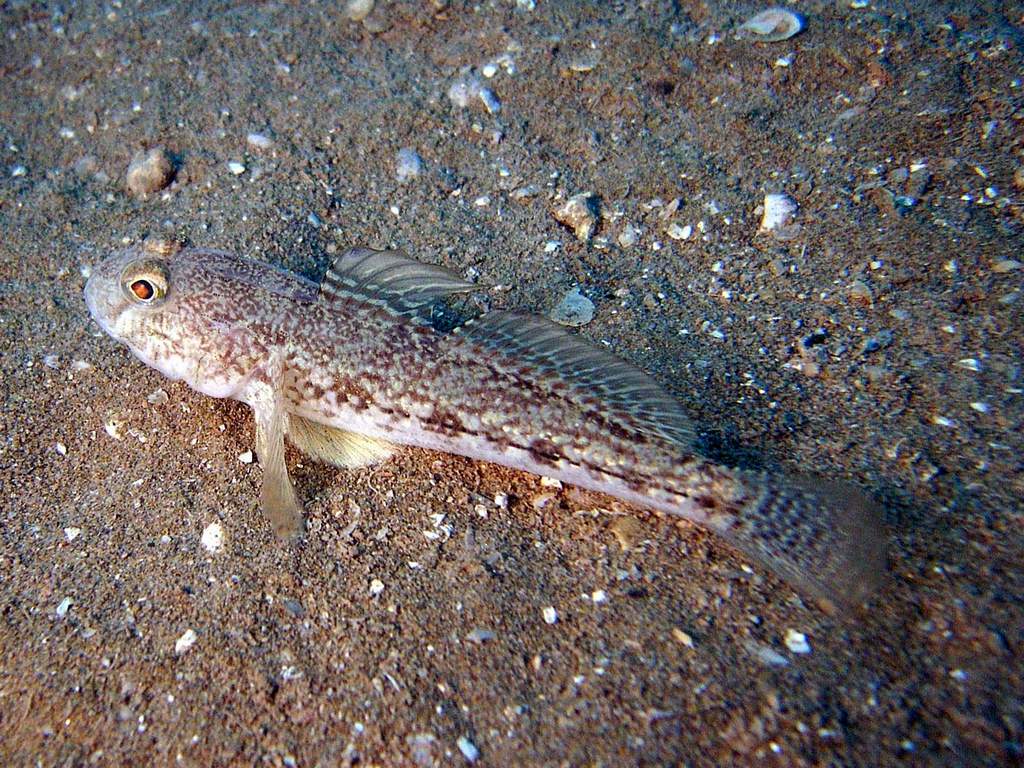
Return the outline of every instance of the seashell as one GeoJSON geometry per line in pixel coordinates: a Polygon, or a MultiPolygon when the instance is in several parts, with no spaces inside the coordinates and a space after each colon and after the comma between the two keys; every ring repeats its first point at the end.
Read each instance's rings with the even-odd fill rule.
{"type": "Polygon", "coordinates": [[[800,14],[781,8],[770,8],[755,15],[739,27],[738,32],[739,36],[761,42],[774,42],[789,39],[805,28],[805,20],[800,14]]]}
{"type": "Polygon", "coordinates": [[[798,204],[786,194],[766,194],[764,198],[762,219],[759,232],[771,232],[779,230],[789,225],[798,211],[798,204]]]}

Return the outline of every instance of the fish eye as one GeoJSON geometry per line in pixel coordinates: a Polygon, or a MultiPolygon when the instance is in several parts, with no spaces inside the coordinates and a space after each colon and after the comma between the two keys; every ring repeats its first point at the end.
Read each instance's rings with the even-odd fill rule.
{"type": "Polygon", "coordinates": [[[133,282],[130,286],[131,291],[142,301],[150,301],[157,292],[152,283],[144,279],[140,279],[133,282]]]}
{"type": "Polygon", "coordinates": [[[163,264],[154,260],[146,260],[130,264],[123,270],[121,282],[128,298],[135,303],[149,305],[159,302],[166,294],[168,285],[167,272],[163,264]]]}

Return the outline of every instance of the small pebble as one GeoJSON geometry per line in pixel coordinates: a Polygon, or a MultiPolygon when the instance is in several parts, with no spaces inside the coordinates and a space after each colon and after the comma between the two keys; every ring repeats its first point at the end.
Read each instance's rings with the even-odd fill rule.
{"type": "Polygon", "coordinates": [[[623,515],[615,518],[608,526],[609,531],[614,535],[621,549],[625,552],[633,550],[643,538],[645,531],[644,526],[639,519],[630,515],[623,515]]]}
{"type": "Polygon", "coordinates": [[[59,442],[55,444],[55,449],[58,454],[62,456],[66,456],[68,451],[67,447],[62,443],[59,442]]]}
{"type": "Polygon", "coordinates": [[[618,236],[617,241],[620,246],[624,248],[629,248],[635,245],[639,239],[639,232],[635,226],[627,223],[623,228],[618,236]]]}
{"type": "Polygon", "coordinates": [[[692,637],[686,632],[678,628],[673,628],[672,633],[675,640],[685,646],[692,649],[695,645],[692,637]]]}
{"type": "Polygon", "coordinates": [[[375,4],[375,0],[349,0],[345,3],[343,12],[346,18],[352,21],[361,22],[367,18],[373,11],[375,4]]]}
{"type": "Polygon", "coordinates": [[[583,242],[588,242],[595,231],[599,212],[597,198],[590,193],[581,193],[572,196],[551,213],[557,221],[574,231],[577,238],[583,242]]]}
{"type": "Polygon", "coordinates": [[[595,604],[599,604],[607,602],[608,598],[607,593],[603,590],[598,590],[592,591],[590,598],[595,604]]]}
{"type": "Polygon", "coordinates": [[[56,608],[55,613],[58,618],[62,619],[65,617],[73,602],[71,598],[65,597],[56,608]]]}
{"type": "Polygon", "coordinates": [[[237,176],[243,174],[247,168],[243,163],[235,161],[229,161],[227,164],[228,169],[232,174],[237,176]]]}
{"type": "Polygon", "coordinates": [[[246,464],[252,464],[254,459],[253,451],[249,450],[239,454],[238,459],[241,463],[246,464]]]}
{"type": "Polygon", "coordinates": [[[479,757],[479,750],[470,740],[463,736],[460,736],[457,741],[457,745],[460,751],[466,760],[471,763],[475,762],[479,757]]]}
{"type": "Polygon", "coordinates": [[[165,390],[158,388],[147,396],[147,401],[153,405],[161,405],[165,404],[169,401],[169,397],[165,390]]]}
{"type": "Polygon", "coordinates": [[[381,580],[375,578],[370,581],[369,591],[372,596],[376,596],[380,594],[385,590],[385,586],[381,580]]]}
{"type": "Polygon", "coordinates": [[[248,145],[259,150],[265,150],[270,149],[273,145],[273,139],[265,134],[255,132],[251,132],[247,134],[246,140],[248,145]]]}
{"type": "Polygon", "coordinates": [[[545,623],[551,625],[555,624],[558,620],[558,615],[556,609],[552,606],[546,606],[542,612],[545,623]]]}
{"type": "Polygon", "coordinates": [[[786,194],[766,194],[763,203],[763,213],[759,232],[764,233],[768,232],[779,233],[784,233],[795,217],[799,208],[796,202],[786,194]]]}
{"type": "Polygon", "coordinates": [[[682,226],[675,222],[674,222],[666,229],[666,234],[671,238],[675,240],[685,240],[689,239],[692,233],[692,226],[688,225],[682,226]]]}
{"type": "Polygon", "coordinates": [[[804,29],[805,23],[801,15],[782,8],[770,8],[755,15],[739,27],[738,32],[740,37],[747,38],[760,42],[775,42],[789,39],[804,29]]]}
{"type": "Polygon", "coordinates": [[[804,634],[791,629],[786,632],[785,643],[788,649],[792,652],[798,654],[807,654],[811,653],[811,648],[804,634]]]}
{"type": "Polygon", "coordinates": [[[165,188],[173,181],[175,170],[171,156],[164,147],[156,147],[146,151],[140,151],[133,156],[128,168],[126,178],[127,187],[132,194],[140,196],[156,192],[165,188]]]}
{"type": "Polygon", "coordinates": [[[218,522],[214,522],[205,527],[201,535],[201,544],[209,553],[218,553],[223,549],[224,539],[223,527],[218,522]]]}
{"type": "Polygon", "coordinates": [[[182,655],[191,649],[197,640],[197,634],[190,628],[185,631],[175,642],[175,653],[178,655],[182,655]]]}
{"type": "Polygon", "coordinates": [[[15,178],[22,177],[27,174],[27,168],[23,165],[15,165],[11,170],[11,176],[15,178]]]}
{"type": "Polygon", "coordinates": [[[405,183],[415,178],[420,175],[423,169],[423,162],[421,158],[415,150],[408,147],[400,149],[396,156],[396,177],[399,183],[405,183]]]}
{"type": "Polygon", "coordinates": [[[594,317],[595,307],[592,301],[580,293],[578,286],[564,296],[560,303],[549,315],[552,320],[562,325],[573,327],[578,327],[589,323],[594,317]]]}
{"type": "Polygon", "coordinates": [[[867,284],[861,280],[854,280],[847,292],[848,300],[853,304],[870,306],[873,302],[873,295],[867,284]]]}
{"type": "Polygon", "coordinates": [[[75,541],[81,534],[81,529],[76,527],[66,527],[64,530],[65,537],[68,543],[75,541]]]}

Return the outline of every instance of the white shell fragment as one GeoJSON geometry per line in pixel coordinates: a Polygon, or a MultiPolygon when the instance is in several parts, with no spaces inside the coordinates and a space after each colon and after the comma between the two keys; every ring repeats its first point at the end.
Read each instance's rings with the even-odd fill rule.
{"type": "Polygon", "coordinates": [[[224,541],[224,535],[222,526],[218,522],[214,522],[204,528],[200,541],[203,547],[210,553],[218,553],[223,549],[224,541]]]}
{"type": "Polygon", "coordinates": [[[789,629],[785,638],[785,644],[790,651],[797,654],[807,654],[811,653],[811,648],[804,633],[789,629]]]}
{"type": "Polygon", "coordinates": [[[565,295],[557,307],[551,312],[550,317],[555,322],[566,326],[577,327],[589,323],[594,317],[595,307],[592,301],[580,293],[579,287],[565,295]]]}
{"type": "Polygon", "coordinates": [[[479,749],[467,738],[462,736],[457,739],[457,745],[460,751],[466,760],[471,763],[475,762],[479,757],[479,749]]]}
{"type": "Polygon", "coordinates": [[[197,634],[190,628],[185,631],[175,642],[175,653],[181,655],[187,652],[195,643],[197,639],[197,634]]]}
{"type": "Polygon", "coordinates": [[[798,210],[798,204],[786,194],[765,194],[762,217],[759,232],[777,232],[788,226],[792,221],[798,210]]]}
{"type": "Polygon", "coordinates": [[[786,40],[797,34],[805,28],[805,20],[801,15],[782,8],[770,8],[755,15],[739,27],[738,32],[740,37],[747,38],[760,42],[774,42],[786,40]]]}
{"type": "Polygon", "coordinates": [[[423,163],[422,159],[414,149],[407,147],[403,147],[397,152],[396,159],[396,177],[399,183],[404,183],[420,175],[423,169],[423,163]]]}
{"type": "Polygon", "coordinates": [[[555,624],[558,620],[557,610],[552,606],[546,606],[542,612],[545,623],[551,625],[555,624]]]}

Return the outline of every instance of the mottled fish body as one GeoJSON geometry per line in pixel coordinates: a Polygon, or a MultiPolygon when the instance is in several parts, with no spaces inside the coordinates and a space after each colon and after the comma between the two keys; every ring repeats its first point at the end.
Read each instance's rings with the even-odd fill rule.
{"type": "Polygon", "coordinates": [[[490,312],[462,321],[450,313],[449,299],[476,287],[442,268],[417,262],[398,252],[354,249],[339,257],[320,285],[250,259],[214,251],[148,248],[114,255],[95,268],[86,286],[86,304],[101,326],[153,368],[210,396],[239,399],[254,409],[257,450],[264,472],[261,501],[279,533],[287,535],[301,528],[301,510],[284,463],[284,438],[311,457],[349,468],[382,461],[401,445],[440,450],[552,477],[707,527],[796,586],[833,603],[858,602],[876,586],[884,572],[883,541],[874,507],[853,489],[793,482],[716,465],[696,452],[692,426],[678,404],[644,373],[549,321],[513,312],[490,312]]]}

